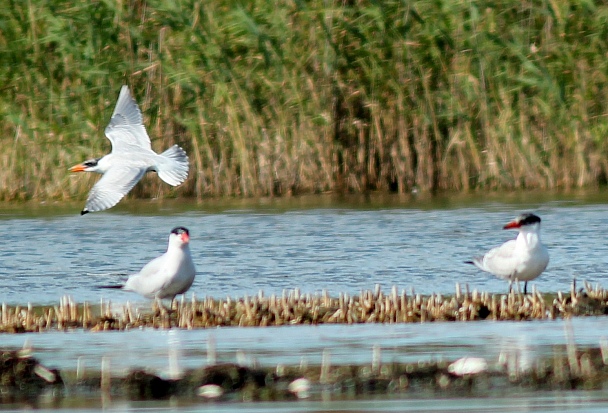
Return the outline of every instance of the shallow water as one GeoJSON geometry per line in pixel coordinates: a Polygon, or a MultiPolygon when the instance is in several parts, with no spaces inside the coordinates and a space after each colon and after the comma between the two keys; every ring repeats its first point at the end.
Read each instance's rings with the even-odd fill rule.
{"type": "MultiPolygon", "coordinates": [[[[534,211],[542,217],[543,237],[552,257],[546,273],[529,284],[544,292],[568,291],[574,278],[606,286],[608,251],[604,231],[608,224],[608,198],[522,194],[502,198],[470,199],[457,197],[423,200],[414,198],[350,199],[321,198],[307,199],[192,204],[127,202],[107,212],[78,216],[81,205],[55,206],[10,206],[0,209],[0,300],[10,304],[54,304],[66,293],[78,302],[108,300],[118,305],[131,300],[145,307],[149,303],[132,293],[94,288],[98,285],[119,282],[165,250],[169,231],[178,224],[191,230],[191,247],[199,273],[188,296],[238,297],[259,293],[280,294],[287,289],[299,288],[302,292],[356,293],[379,284],[386,292],[393,286],[422,293],[453,293],[455,283],[468,284],[471,289],[502,293],[507,291],[507,284],[462,262],[516,235],[500,228],[521,211],[534,211]]],[[[597,346],[608,326],[607,318],[581,318],[566,321],[448,323],[336,326],[298,326],[275,328],[223,328],[193,331],[165,331],[143,330],[97,334],[83,331],[1,336],[2,347],[21,347],[27,340],[34,348],[34,355],[50,367],[73,370],[79,361],[88,368],[98,370],[103,356],[110,358],[113,374],[123,374],[128,368],[143,367],[166,375],[170,347],[176,352],[181,368],[200,367],[208,362],[208,349],[214,349],[218,360],[265,365],[310,363],[319,365],[325,352],[333,364],[370,364],[375,350],[383,362],[404,362],[480,355],[497,364],[503,353],[516,351],[520,360],[531,363],[539,356],[551,354],[554,344],[565,344],[570,336],[578,346],[597,346]]],[[[316,402],[175,406],[160,401],[152,405],[130,402],[112,408],[136,411],[148,409],[191,411],[206,408],[211,411],[430,411],[485,411],[490,404],[495,411],[598,411],[608,406],[606,392],[525,393],[515,400],[496,397],[481,402],[475,399],[443,400],[370,400],[358,402],[316,402]]]]}
{"type": "MultiPolygon", "coordinates": [[[[2,336],[3,346],[20,347],[26,341],[34,350],[34,354],[47,366],[73,372],[79,366],[86,371],[100,371],[102,357],[108,362],[112,376],[124,376],[129,369],[141,368],[170,378],[170,373],[208,365],[214,362],[227,362],[253,366],[267,366],[329,363],[334,366],[348,364],[367,365],[397,362],[401,363],[452,360],[462,357],[485,357],[490,369],[497,369],[508,360],[515,360],[519,369],[533,368],[540,357],[552,357],[558,345],[573,344],[579,349],[598,346],[608,328],[608,317],[588,317],[569,320],[519,322],[495,322],[400,324],[298,326],[258,328],[220,328],[204,330],[179,330],[163,331],[147,329],[124,332],[95,333],[79,331],[65,333],[57,332],[2,336]],[[178,362],[171,365],[170,355],[178,362]]],[[[497,390],[483,398],[466,395],[456,398],[423,398],[414,391],[398,394],[366,397],[362,400],[342,400],[331,397],[300,402],[254,403],[217,402],[167,401],[144,402],[117,400],[104,404],[97,396],[72,400],[68,397],[58,405],[48,402],[56,411],[87,407],[134,411],[172,411],[279,412],[283,411],[320,412],[416,411],[435,412],[495,411],[502,412],[605,411],[608,406],[608,392],[604,390],[586,391],[533,391],[522,387],[522,391],[510,390],[508,397],[497,390]]],[[[35,407],[45,407],[44,397],[35,407]]],[[[0,405],[0,410],[11,409],[10,405],[0,405]]]]}
{"type": "Polygon", "coordinates": [[[84,331],[37,333],[2,336],[3,345],[15,348],[21,347],[26,342],[34,348],[36,356],[45,364],[64,370],[76,370],[78,362],[95,371],[99,371],[102,357],[111,358],[111,369],[114,375],[123,376],[128,369],[145,368],[167,377],[169,369],[169,353],[175,351],[181,369],[196,368],[210,364],[209,353],[213,356],[213,361],[272,367],[279,364],[291,366],[300,364],[321,365],[325,355],[332,365],[346,365],[371,364],[374,357],[383,363],[395,362],[400,363],[426,362],[474,356],[486,358],[490,365],[497,365],[504,357],[515,353],[522,368],[530,367],[538,357],[552,357],[555,345],[564,345],[571,341],[580,348],[598,347],[608,328],[608,317],[587,317],[566,321],[562,320],[525,322],[440,322],[417,324],[373,324],[270,327],[262,328],[221,328],[201,330],[159,330],[147,329],[122,332],[93,333],[84,331]]]}
{"type": "MultiPolygon", "coordinates": [[[[189,413],[193,412],[246,413],[290,412],[295,413],[386,413],[400,412],[449,413],[511,413],[522,412],[547,413],[551,412],[602,413],[606,411],[606,393],[602,391],[582,391],[576,392],[560,391],[522,392],[516,396],[499,396],[488,398],[472,398],[468,397],[454,398],[420,399],[413,397],[404,398],[380,397],[363,400],[339,400],[276,402],[257,402],[227,403],[205,402],[190,404],[171,401],[140,402],[132,401],[113,401],[105,405],[89,400],[79,400],[78,404],[74,403],[47,408],[35,405],[37,413],[65,411],[66,412],[97,412],[101,411],[118,412],[170,412],[189,413]]],[[[22,407],[18,406],[0,406],[1,411],[26,411],[33,410],[33,406],[22,407]]]]}
{"type": "Polygon", "coordinates": [[[494,202],[478,202],[465,207],[431,208],[435,204],[408,202],[338,204],[324,203],[315,208],[286,207],[280,203],[245,205],[207,210],[195,205],[165,205],[143,211],[119,209],[79,216],[77,207],[46,216],[25,216],[9,211],[0,215],[0,227],[4,236],[0,241],[0,299],[11,304],[54,304],[66,293],[78,301],[100,302],[101,298],[115,302],[142,301],[133,293],[95,289],[96,285],[119,283],[165,250],[169,231],[180,224],[191,230],[191,248],[198,271],[197,277],[188,295],[222,297],[252,295],[263,289],[265,294],[281,294],[283,290],[296,288],[313,293],[327,289],[332,296],[342,291],[354,294],[379,284],[387,291],[394,285],[409,292],[413,288],[420,293],[454,293],[456,283],[467,284],[473,289],[501,293],[507,291],[507,283],[464,263],[468,259],[515,236],[515,231],[501,231],[502,226],[520,212],[533,210],[542,217],[543,239],[550,251],[551,260],[545,274],[529,284],[544,292],[567,291],[573,278],[601,284],[608,271],[608,246],[604,233],[608,223],[608,206],[559,199],[538,203],[501,204],[494,202]]]}

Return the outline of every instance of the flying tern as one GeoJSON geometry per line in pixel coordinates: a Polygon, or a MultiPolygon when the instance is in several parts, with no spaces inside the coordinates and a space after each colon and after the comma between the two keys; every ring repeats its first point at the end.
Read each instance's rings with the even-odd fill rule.
{"type": "Polygon", "coordinates": [[[173,299],[176,295],[185,293],[191,286],[194,280],[196,270],[190,253],[189,244],[190,237],[188,229],[181,227],[176,227],[170,233],[167,251],[162,255],[154,259],[144,266],[138,273],[131,275],[123,285],[117,285],[101,286],[100,288],[122,289],[135,292],[147,298],[163,299],[168,298],[173,299]]]}
{"type": "Polygon", "coordinates": [[[81,216],[89,212],[101,211],[113,207],[123,198],[148,171],[156,171],[161,179],[172,186],[176,186],[185,181],[188,175],[189,165],[187,154],[181,147],[175,145],[160,154],[155,153],[151,148],[151,143],[143,122],[141,111],[130,93],[128,86],[124,85],[121,89],[116,105],[109,124],[105,130],[105,134],[112,144],[112,149],[111,153],[100,158],[90,159],[69,169],[73,172],[95,172],[103,174],[102,178],[94,185],[88,196],[85,207],[81,212],[81,216]]]}
{"type": "Polygon", "coordinates": [[[537,278],[547,267],[549,260],[549,254],[547,249],[542,243],[540,237],[540,217],[530,213],[526,213],[519,216],[505,225],[502,229],[517,229],[519,233],[516,239],[508,241],[498,247],[492,249],[482,256],[475,257],[472,261],[466,261],[466,263],[473,264],[482,270],[493,274],[499,278],[507,280],[511,283],[516,280],[525,282],[524,287],[524,294],[527,294],[527,282],[537,278]]]}

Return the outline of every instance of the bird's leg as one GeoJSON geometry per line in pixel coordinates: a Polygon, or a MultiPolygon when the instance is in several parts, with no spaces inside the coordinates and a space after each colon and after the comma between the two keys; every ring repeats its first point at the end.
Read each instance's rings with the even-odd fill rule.
{"type": "Polygon", "coordinates": [[[162,299],[155,297],[154,302],[155,307],[156,307],[158,312],[160,315],[167,314],[168,312],[167,308],[163,305],[162,299]]]}
{"type": "Polygon", "coordinates": [[[527,295],[527,281],[525,281],[524,288],[524,295],[527,295]]]}
{"type": "Polygon", "coordinates": [[[168,311],[169,314],[176,313],[178,308],[179,303],[177,301],[175,297],[177,296],[173,296],[171,299],[171,303],[169,308],[168,311]]]}

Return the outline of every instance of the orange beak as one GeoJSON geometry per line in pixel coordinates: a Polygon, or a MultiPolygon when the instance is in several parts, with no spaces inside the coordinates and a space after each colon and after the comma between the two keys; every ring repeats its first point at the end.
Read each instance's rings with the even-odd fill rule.
{"type": "Polygon", "coordinates": [[[505,229],[515,229],[521,227],[521,225],[519,222],[515,221],[512,221],[508,223],[502,228],[505,229]]]}
{"type": "Polygon", "coordinates": [[[79,164],[74,166],[69,169],[70,172],[81,172],[85,171],[85,166],[83,164],[79,164]]]}

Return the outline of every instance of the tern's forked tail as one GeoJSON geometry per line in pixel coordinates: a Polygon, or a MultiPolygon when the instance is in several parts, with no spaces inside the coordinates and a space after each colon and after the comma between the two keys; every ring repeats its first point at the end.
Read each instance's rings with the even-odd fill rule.
{"type": "Polygon", "coordinates": [[[189,162],[187,154],[182,148],[177,145],[175,145],[160,154],[161,157],[157,165],[157,172],[160,178],[165,182],[173,186],[177,186],[187,179],[189,168],[189,162]]]}

